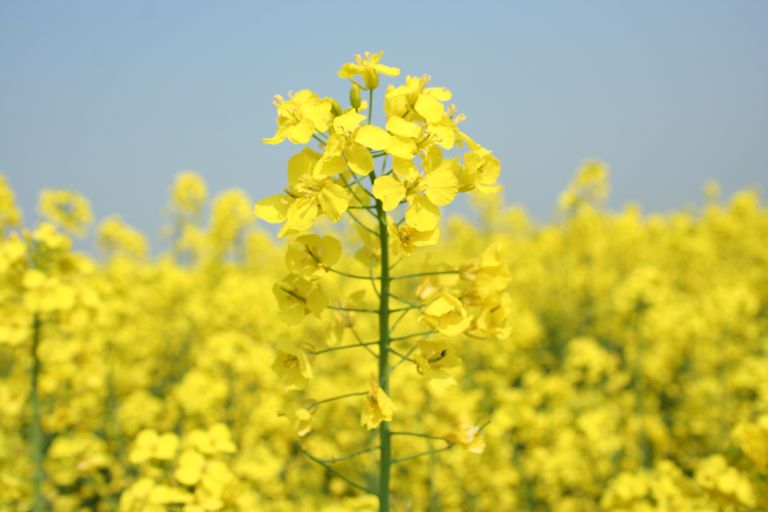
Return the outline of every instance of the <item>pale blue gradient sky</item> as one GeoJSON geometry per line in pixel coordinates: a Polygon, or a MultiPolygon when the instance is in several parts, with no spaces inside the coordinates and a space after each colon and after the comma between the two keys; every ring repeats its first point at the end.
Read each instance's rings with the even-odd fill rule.
{"type": "Polygon", "coordinates": [[[600,157],[612,168],[613,206],[637,200],[648,210],[667,210],[699,201],[702,184],[709,178],[719,179],[727,193],[749,185],[766,189],[768,177],[768,1],[611,1],[447,2],[425,1],[350,2],[162,1],[134,0],[128,2],[0,0],[0,167],[14,187],[28,219],[33,219],[37,192],[43,187],[71,187],[89,196],[99,218],[114,212],[150,234],[157,233],[169,185],[176,171],[193,168],[203,174],[214,192],[239,185],[256,198],[274,193],[284,185],[286,160],[296,147],[261,145],[260,138],[274,132],[273,94],[309,87],[324,95],[346,98],[348,85],[334,76],[340,64],[361,50],[386,50],[385,62],[412,74],[431,73],[434,83],[452,88],[458,109],[468,115],[465,130],[500,156],[508,201],[525,204],[537,219],[549,219],[557,196],[583,158],[600,157]]]}

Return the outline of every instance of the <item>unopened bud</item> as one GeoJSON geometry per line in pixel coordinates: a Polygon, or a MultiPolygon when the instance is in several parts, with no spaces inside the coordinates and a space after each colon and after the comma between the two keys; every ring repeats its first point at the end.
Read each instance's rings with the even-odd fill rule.
{"type": "Polygon", "coordinates": [[[361,91],[359,85],[355,84],[352,84],[349,94],[350,105],[355,109],[359,109],[362,101],[361,98],[361,91]]]}

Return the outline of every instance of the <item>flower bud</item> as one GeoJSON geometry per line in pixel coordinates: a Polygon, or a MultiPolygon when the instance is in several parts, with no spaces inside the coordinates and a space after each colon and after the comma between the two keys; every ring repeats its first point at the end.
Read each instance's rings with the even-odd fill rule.
{"type": "Polygon", "coordinates": [[[350,104],[355,110],[359,109],[362,101],[361,98],[361,93],[360,88],[358,84],[353,83],[350,89],[349,94],[349,98],[350,104]]]}

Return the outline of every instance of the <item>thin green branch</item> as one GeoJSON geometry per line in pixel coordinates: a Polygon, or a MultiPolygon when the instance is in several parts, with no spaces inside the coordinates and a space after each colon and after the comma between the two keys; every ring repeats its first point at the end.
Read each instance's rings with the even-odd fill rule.
{"type": "Polygon", "coordinates": [[[397,436],[402,436],[419,437],[428,439],[445,441],[446,440],[442,437],[429,434],[413,432],[405,431],[392,431],[390,435],[397,436]]]}
{"type": "Polygon", "coordinates": [[[410,455],[392,459],[392,463],[399,463],[411,460],[425,456],[434,454],[442,452],[449,450],[455,446],[455,444],[449,444],[440,448],[427,450],[410,455]]]}
{"type": "Polygon", "coordinates": [[[415,337],[426,336],[437,333],[437,331],[433,329],[430,330],[418,332],[400,336],[394,337],[391,338],[391,341],[401,341],[410,339],[415,337]]]}
{"type": "MultiPolygon", "coordinates": [[[[371,210],[375,210],[375,205],[367,205],[360,199],[355,190],[348,181],[345,176],[342,175],[341,178],[346,188],[350,191],[357,202],[361,205],[366,205],[357,207],[355,206],[350,206],[347,208],[360,208],[364,209],[371,215],[376,219],[378,215],[371,210]]],[[[369,191],[363,187],[363,190],[370,195],[371,195],[369,191]]],[[[354,183],[359,183],[356,179],[354,183]]]]}
{"type": "MultiPolygon", "coordinates": [[[[398,363],[403,361],[404,360],[405,360],[414,364],[418,364],[416,362],[409,358],[409,354],[403,354],[400,352],[390,347],[389,350],[391,353],[399,357],[400,357],[400,361],[398,363]]],[[[391,374],[391,369],[390,372],[391,374]]]]}
{"type": "Polygon", "coordinates": [[[422,307],[422,304],[419,304],[400,297],[390,292],[390,297],[402,303],[415,307],[422,307]]]}
{"type": "Polygon", "coordinates": [[[349,328],[359,345],[364,347],[370,354],[376,358],[378,358],[378,354],[369,348],[370,345],[379,344],[378,340],[373,342],[364,342],[359,334],[352,324],[349,328]]]}
{"type": "MultiPolygon", "coordinates": [[[[349,185],[360,185],[361,189],[371,198],[375,201],[375,196],[359,181],[363,178],[361,177],[356,175],[354,179],[349,185]]],[[[375,204],[371,207],[375,209],[375,204]]],[[[358,200],[361,204],[363,202],[358,199],[358,200]]],[[[351,188],[350,186],[350,190],[352,190],[351,188]]]]}
{"type": "Polygon", "coordinates": [[[394,332],[396,328],[399,324],[407,315],[409,311],[404,311],[396,320],[395,322],[390,329],[391,332],[394,332]]]}
{"type": "Polygon", "coordinates": [[[402,358],[392,367],[391,372],[394,372],[403,362],[408,361],[413,363],[416,364],[415,362],[410,359],[409,359],[412,353],[416,350],[418,346],[414,345],[405,353],[404,357],[400,357],[402,358]]]}
{"type": "Polygon", "coordinates": [[[342,350],[350,349],[355,348],[362,346],[366,347],[370,345],[375,345],[379,342],[375,341],[376,342],[357,343],[326,348],[311,352],[315,355],[342,350]]]}
{"type": "Polygon", "coordinates": [[[390,277],[391,280],[395,280],[424,277],[435,275],[453,275],[461,273],[457,270],[448,270],[446,271],[439,271],[425,272],[412,274],[408,274],[390,277]]]}
{"type": "Polygon", "coordinates": [[[328,306],[328,309],[337,311],[354,312],[365,313],[378,314],[378,310],[369,309],[363,308],[357,308],[338,306],[328,306]]]}
{"type": "Polygon", "coordinates": [[[353,392],[340,395],[328,398],[315,401],[314,404],[317,406],[327,403],[348,398],[351,397],[367,395],[370,392],[366,391],[362,391],[360,392],[353,392]]]}
{"type": "Polygon", "coordinates": [[[377,492],[363,485],[353,481],[353,480],[334,468],[332,466],[310,452],[303,446],[299,445],[302,451],[310,460],[323,466],[328,471],[343,480],[350,485],[357,489],[375,496],[379,496],[377,492]]]}
{"type": "Polygon", "coordinates": [[[347,210],[347,213],[350,217],[355,222],[359,225],[365,230],[374,235],[378,237],[380,237],[379,233],[373,229],[369,227],[359,219],[357,217],[352,211],[347,210]]]}
{"type": "Polygon", "coordinates": [[[318,460],[326,464],[332,464],[352,459],[359,456],[379,449],[379,446],[375,446],[353,452],[342,456],[334,457],[323,458],[317,457],[318,460]]]}
{"type": "Polygon", "coordinates": [[[327,270],[334,273],[347,277],[355,279],[363,280],[380,279],[380,276],[367,276],[358,274],[354,274],[332,268],[328,268],[327,270]]]}

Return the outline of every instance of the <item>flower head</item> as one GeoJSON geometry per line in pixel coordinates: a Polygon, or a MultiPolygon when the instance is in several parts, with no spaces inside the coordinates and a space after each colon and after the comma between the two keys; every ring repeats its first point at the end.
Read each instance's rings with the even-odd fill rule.
{"type": "Polygon", "coordinates": [[[379,84],[379,74],[393,77],[400,75],[400,69],[379,63],[383,55],[383,51],[373,54],[367,51],[362,55],[356,54],[353,62],[343,64],[338,73],[338,78],[347,78],[353,81],[358,76],[362,78],[363,82],[361,86],[369,90],[377,88],[379,84]]]}
{"type": "Polygon", "coordinates": [[[370,430],[377,428],[382,421],[392,421],[395,408],[393,403],[384,391],[379,386],[375,379],[372,378],[369,392],[365,399],[361,414],[361,425],[370,430]]]}

